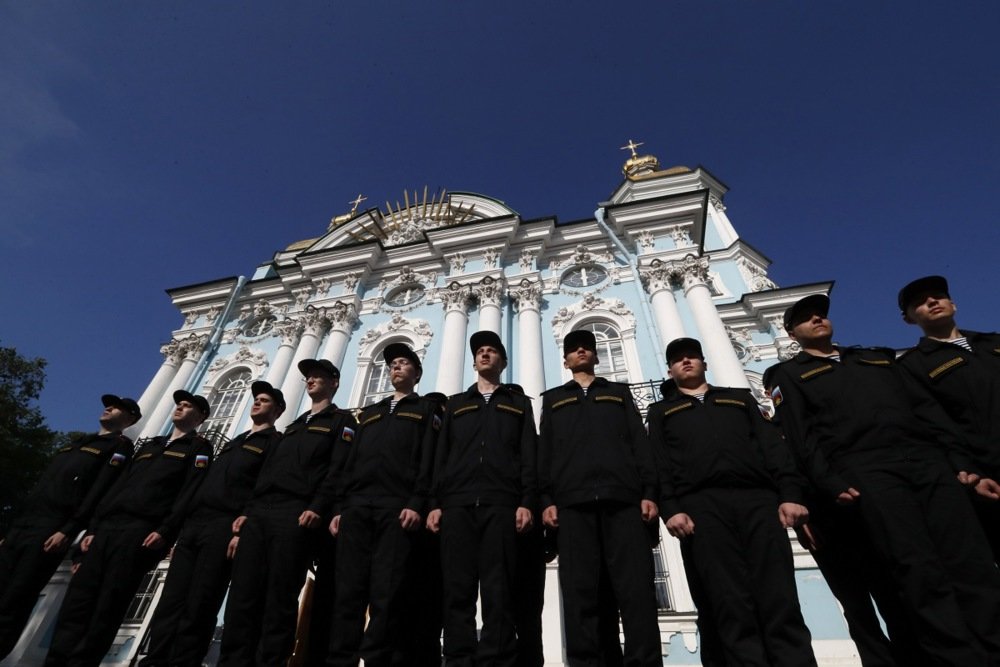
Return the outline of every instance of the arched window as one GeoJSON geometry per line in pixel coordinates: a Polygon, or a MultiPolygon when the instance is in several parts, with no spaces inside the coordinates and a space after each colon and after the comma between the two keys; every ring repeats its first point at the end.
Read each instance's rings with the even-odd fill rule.
{"type": "Polygon", "coordinates": [[[597,321],[584,324],[578,329],[590,331],[595,335],[597,344],[598,364],[596,368],[596,374],[605,377],[610,381],[629,383],[629,375],[624,350],[623,342],[619,331],[611,324],[597,321]]]}
{"type": "Polygon", "coordinates": [[[215,390],[210,399],[210,418],[205,421],[198,430],[202,433],[209,433],[219,438],[226,438],[243,400],[245,394],[249,389],[252,379],[252,371],[245,369],[240,369],[219,381],[216,385],[215,390]]]}
{"type": "Polygon", "coordinates": [[[362,397],[362,407],[376,403],[392,393],[394,389],[391,383],[390,372],[382,356],[382,352],[380,348],[373,356],[368,371],[364,387],[364,393],[362,397]]]}

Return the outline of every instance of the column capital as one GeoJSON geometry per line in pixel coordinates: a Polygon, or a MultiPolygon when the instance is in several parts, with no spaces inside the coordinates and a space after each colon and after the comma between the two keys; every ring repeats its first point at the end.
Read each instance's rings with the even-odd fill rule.
{"type": "Polygon", "coordinates": [[[180,341],[176,339],[173,339],[160,347],[160,352],[165,358],[163,363],[176,366],[183,360],[184,355],[180,341]]]}
{"type": "Polygon", "coordinates": [[[509,297],[513,300],[515,311],[520,312],[530,310],[539,311],[541,306],[542,296],[542,287],[540,282],[522,279],[517,287],[512,288],[508,291],[509,297]]]}
{"type": "Polygon", "coordinates": [[[640,279],[644,288],[651,296],[661,291],[670,290],[674,283],[678,282],[679,271],[671,264],[665,263],[655,259],[649,266],[639,268],[640,279]]]}
{"type": "Polygon", "coordinates": [[[444,305],[446,313],[455,312],[467,313],[467,310],[472,300],[472,294],[469,287],[454,282],[446,288],[438,291],[438,295],[444,305]]]}
{"type": "Polygon", "coordinates": [[[684,259],[670,264],[676,273],[675,280],[681,283],[686,290],[699,285],[707,285],[709,280],[709,262],[707,258],[688,255],[684,259]]]}
{"type": "Polygon", "coordinates": [[[471,287],[472,293],[479,302],[481,306],[492,306],[499,307],[503,297],[503,282],[492,277],[487,276],[478,284],[471,287]]]}
{"type": "Polygon", "coordinates": [[[287,319],[275,323],[272,329],[273,335],[281,337],[281,345],[294,347],[298,342],[302,333],[302,326],[300,322],[291,319],[287,319]]]}
{"type": "Polygon", "coordinates": [[[203,352],[208,341],[208,336],[201,336],[193,335],[186,338],[177,340],[178,346],[178,354],[185,360],[195,360],[203,352]]]}
{"type": "Polygon", "coordinates": [[[341,301],[336,301],[334,304],[326,309],[326,315],[333,329],[344,332],[349,332],[357,321],[358,317],[356,308],[354,304],[341,301]]]}
{"type": "Polygon", "coordinates": [[[297,320],[301,323],[303,330],[303,335],[307,334],[319,337],[323,335],[330,326],[331,322],[327,316],[325,309],[307,309],[305,312],[298,316],[297,320]]]}

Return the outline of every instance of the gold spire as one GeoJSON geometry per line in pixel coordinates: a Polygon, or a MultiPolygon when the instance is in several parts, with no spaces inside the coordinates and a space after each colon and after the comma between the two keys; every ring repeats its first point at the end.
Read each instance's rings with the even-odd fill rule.
{"type": "Polygon", "coordinates": [[[328,227],[328,231],[348,221],[354,217],[360,204],[368,199],[361,194],[360,192],[355,199],[348,202],[352,207],[349,213],[343,214],[332,218],[328,227]]]}
{"type": "Polygon", "coordinates": [[[628,143],[620,148],[622,150],[630,150],[631,156],[624,164],[622,169],[624,176],[630,180],[635,180],[643,176],[654,172],[658,170],[660,165],[658,159],[653,155],[639,156],[636,150],[639,146],[642,146],[644,142],[636,142],[629,138],[628,143]]]}

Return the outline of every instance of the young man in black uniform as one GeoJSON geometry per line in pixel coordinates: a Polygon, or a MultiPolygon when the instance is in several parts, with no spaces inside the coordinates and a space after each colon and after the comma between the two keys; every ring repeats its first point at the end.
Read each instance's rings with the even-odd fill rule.
{"type": "Polygon", "coordinates": [[[435,458],[434,479],[434,509],[428,514],[427,527],[433,532],[440,532],[444,590],[444,653],[447,666],[470,667],[474,664],[512,666],[517,658],[512,589],[516,563],[516,535],[532,529],[532,508],[536,501],[536,435],[530,399],[500,381],[507,364],[507,353],[497,333],[482,330],[469,337],[478,382],[448,400],[435,458]],[[483,627],[477,644],[475,619],[477,588],[481,591],[483,627]]]}
{"type": "Polygon", "coordinates": [[[761,667],[777,666],[802,667],[815,664],[810,634],[803,621],[794,580],[794,566],[786,528],[795,527],[808,518],[808,511],[802,503],[805,484],[777,430],[767,423],[749,390],[709,386],[706,377],[707,367],[699,341],[688,338],[673,339],[665,352],[672,383],[662,400],[651,405],[647,416],[650,440],[660,459],[661,513],[670,534],[679,539],[691,590],[703,591],[709,612],[707,633],[715,632],[728,664],[761,667]]]}
{"type": "Polygon", "coordinates": [[[434,448],[441,424],[435,403],[423,399],[413,391],[423,372],[419,357],[404,343],[386,345],[383,355],[394,390],[392,395],[366,408],[360,415],[358,429],[344,470],[335,514],[329,530],[337,538],[336,575],[337,582],[332,629],[314,628],[314,632],[328,630],[331,638],[327,664],[333,667],[355,667],[361,657],[369,667],[388,667],[399,662],[409,647],[402,646],[403,627],[423,611],[418,608],[405,608],[401,595],[405,578],[410,574],[410,559],[416,536],[420,534],[429,502],[434,448]]]}
{"type": "Polygon", "coordinates": [[[155,437],[140,444],[131,462],[97,507],[89,530],[81,545],[84,555],[79,569],[71,580],[57,619],[51,645],[45,661],[46,667],[81,667],[99,665],[108,650],[144,576],[166,556],[179,531],[188,507],[207,471],[212,455],[211,443],[196,434],[196,429],[209,415],[209,405],[204,397],[180,390],[172,395],[176,404],[171,435],[155,437]]]}
{"type": "Polygon", "coordinates": [[[272,425],[285,408],[283,393],[266,382],[258,381],[250,386],[254,399],[250,414],[253,424],[251,429],[236,436],[219,451],[193,501],[173,551],[166,581],[150,625],[149,651],[139,664],[144,667],[199,667],[208,649],[217,624],[217,616],[229,584],[233,559],[239,538],[236,534],[244,519],[245,506],[251,497],[258,474],[267,455],[277,444],[281,435],[272,425]]]}
{"type": "Polygon", "coordinates": [[[335,494],[335,481],[346,460],[356,427],[354,417],[333,405],[332,399],[339,386],[340,371],[328,360],[306,359],[297,365],[306,382],[306,390],[312,402],[310,410],[302,414],[287,427],[281,440],[266,459],[258,477],[239,535],[228,600],[219,663],[220,667],[284,666],[294,648],[299,593],[302,589],[317,537],[328,521],[335,494]]]}
{"type": "Polygon", "coordinates": [[[927,276],[909,283],[899,293],[898,302],[904,321],[919,326],[924,334],[916,346],[901,357],[900,362],[939,402],[969,443],[971,452],[983,475],[975,487],[979,495],[973,501],[982,526],[990,542],[995,560],[1000,561],[1000,483],[1000,334],[960,330],[955,321],[956,306],[950,296],[947,280],[940,276],[927,276]]]}
{"type": "Polygon", "coordinates": [[[796,357],[770,368],[765,375],[786,436],[811,484],[826,502],[856,509],[868,536],[889,569],[916,636],[931,665],[995,665],[1000,655],[1000,577],[962,484],[973,485],[979,479],[959,437],[947,427],[948,417],[896,362],[894,351],[883,348],[841,348],[832,343],[833,328],[828,317],[829,297],[814,294],[794,304],[786,314],[787,330],[803,349],[796,357]]]}
{"type": "Polygon", "coordinates": [[[0,541],[0,661],[13,650],[31,614],[39,594],[57,569],[71,543],[87,524],[96,505],[132,457],[132,442],[121,432],[142,417],[138,405],[134,400],[108,394],[101,397],[104,409],[99,418],[100,430],[96,433],[80,437],[58,451],[43,473],[4,540],[0,541]]]}
{"type": "Polygon", "coordinates": [[[562,590],[567,657],[570,667],[598,665],[602,651],[598,604],[601,567],[605,565],[621,615],[625,637],[625,664],[646,667],[662,665],[651,551],[646,524],[657,519],[657,475],[647,435],[628,387],[594,375],[598,359],[594,334],[585,330],[570,331],[564,340],[564,366],[572,372],[574,379],[543,394],[539,451],[539,482],[544,525],[558,529],[559,577],[562,590]]]}

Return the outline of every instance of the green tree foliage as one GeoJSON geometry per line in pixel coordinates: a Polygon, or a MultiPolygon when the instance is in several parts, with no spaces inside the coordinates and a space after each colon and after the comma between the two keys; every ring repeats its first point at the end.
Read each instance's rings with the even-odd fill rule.
{"type": "Polygon", "coordinates": [[[0,347],[0,534],[4,533],[13,516],[43,470],[59,439],[58,435],[46,426],[37,403],[45,378],[45,359],[29,359],[19,354],[15,348],[0,347]]]}

